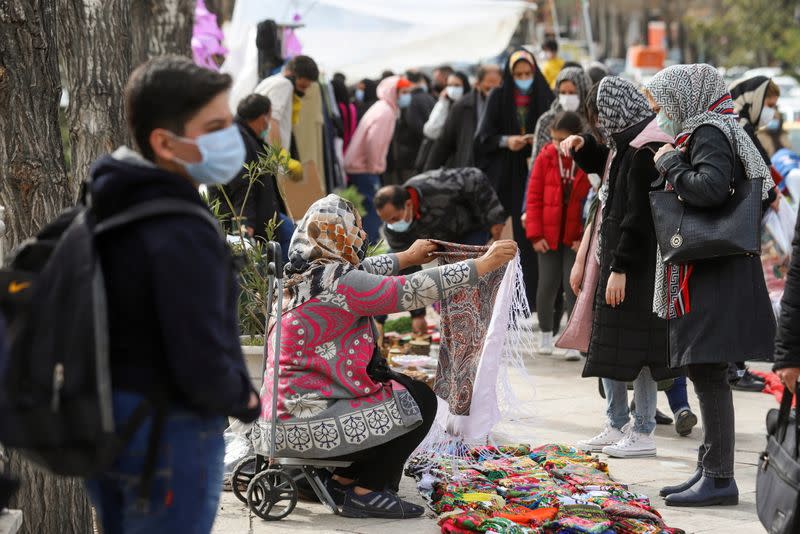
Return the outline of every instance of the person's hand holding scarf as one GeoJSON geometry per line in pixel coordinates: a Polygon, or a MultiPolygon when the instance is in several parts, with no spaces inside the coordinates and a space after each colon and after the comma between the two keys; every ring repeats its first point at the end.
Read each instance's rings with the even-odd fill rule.
{"type": "Polygon", "coordinates": [[[414,242],[406,251],[398,253],[397,256],[401,270],[409,267],[422,265],[431,261],[431,254],[438,249],[437,245],[428,240],[421,239],[414,242]]]}
{"type": "Polygon", "coordinates": [[[475,264],[479,277],[502,267],[512,260],[516,256],[518,249],[516,242],[512,240],[500,240],[494,242],[486,253],[482,256],[475,260],[475,264]]]}

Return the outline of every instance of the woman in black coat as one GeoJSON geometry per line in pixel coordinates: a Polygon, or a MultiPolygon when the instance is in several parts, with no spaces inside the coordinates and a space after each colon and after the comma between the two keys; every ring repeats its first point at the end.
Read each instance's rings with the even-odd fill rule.
{"type": "MultiPolygon", "coordinates": [[[[759,257],[741,255],[696,261],[689,265],[658,265],[654,309],[660,316],[668,319],[672,367],[686,366],[699,398],[705,436],[699,451],[698,471],[683,485],[661,489],[668,506],[732,505],[738,503],[738,491],[734,478],[734,415],[732,395],[727,377],[728,363],[754,358],[770,358],[774,351],[775,322],[759,257]]],[[[731,187],[740,187],[746,179],[763,179],[762,199],[766,200],[773,183],[762,157],[748,136],[737,122],[732,100],[719,71],[708,65],[679,65],[663,70],[648,85],[651,107],[658,113],[659,126],[676,139],[676,147],[665,145],[654,156],[657,167],[686,204],[698,208],[715,208],[724,204],[730,196],[731,187]]]]}
{"type": "Polygon", "coordinates": [[[478,127],[474,146],[476,165],[487,174],[506,212],[511,215],[513,234],[519,247],[529,307],[535,307],[538,275],[537,259],[520,220],[529,169],[529,161],[535,126],[540,116],[550,108],[554,96],[531,54],[523,49],[512,53],[505,68],[503,86],[490,94],[482,120],[478,127]]]}
{"type": "MultiPolygon", "coordinates": [[[[599,144],[592,135],[574,136],[564,141],[564,149],[571,149],[576,163],[587,173],[605,174],[600,196],[602,207],[599,247],[600,275],[595,300],[591,340],[583,377],[602,376],[608,404],[608,422],[601,434],[579,444],[580,448],[603,452],[616,457],[653,456],[656,452],[654,438],[657,387],[655,381],[676,376],[668,367],[667,324],[652,312],[654,289],[656,241],[649,205],[649,192],[661,180],[652,159],[657,148],[671,139],[658,129],[646,98],[629,82],[619,77],[607,77],[594,87],[587,98],[587,115],[592,123],[598,123],[608,146],[599,144]],[[634,381],[635,411],[630,433],[622,430],[630,421],[625,382],[634,381]]],[[[585,235],[581,249],[586,251],[591,235],[591,229],[585,235]]],[[[589,251],[587,261],[595,261],[595,251],[589,251]]],[[[580,265],[572,272],[583,272],[580,265]]]]}

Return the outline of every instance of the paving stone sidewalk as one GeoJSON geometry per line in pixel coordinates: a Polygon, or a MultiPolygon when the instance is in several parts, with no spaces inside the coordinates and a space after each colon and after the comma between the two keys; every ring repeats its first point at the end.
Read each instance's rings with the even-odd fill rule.
{"type": "MultiPolygon", "coordinates": [[[[670,526],[683,528],[687,533],[708,533],[749,534],[765,532],[758,521],[755,506],[755,484],[758,456],[765,443],[764,419],[767,411],[778,405],[773,397],[760,393],[734,392],[737,427],[736,440],[736,475],[741,494],[739,506],[698,509],[681,509],[667,508],[658,494],[659,487],[684,481],[694,470],[696,450],[703,432],[697,427],[690,436],[681,439],[672,427],[660,426],[655,430],[659,456],[647,459],[609,460],[611,474],[617,479],[630,485],[636,491],[649,495],[670,526]]],[[[600,430],[604,420],[605,401],[598,396],[597,380],[579,378],[583,362],[566,362],[559,353],[552,356],[538,356],[528,359],[527,368],[533,382],[525,395],[526,406],[524,416],[514,421],[504,422],[496,429],[498,433],[516,441],[538,445],[551,442],[570,443],[593,435],[600,430]]],[[[289,517],[279,522],[267,523],[252,514],[227,491],[223,496],[214,530],[214,534],[251,534],[287,532],[300,533],[329,533],[432,534],[440,532],[432,516],[406,521],[350,519],[334,516],[320,505],[301,502],[289,517]]],[[[404,478],[400,493],[406,498],[421,503],[412,479],[404,478]]],[[[669,412],[665,394],[659,393],[658,405],[665,413],[669,412]]],[[[690,389],[691,406],[697,411],[697,399],[690,389]]],[[[755,369],[768,370],[767,364],[752,364],[755,369]]]]}

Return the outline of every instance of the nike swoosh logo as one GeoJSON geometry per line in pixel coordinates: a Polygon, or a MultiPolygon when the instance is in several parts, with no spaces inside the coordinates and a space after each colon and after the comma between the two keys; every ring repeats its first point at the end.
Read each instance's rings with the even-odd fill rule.
{"type": "Polygon", "coordinates": [[[23,282],[21,283],[16,281],[12,281],[8,287],[8,292],[11,294],[15,294],[21,292],[31,286],[30,282],[23,282]]]}

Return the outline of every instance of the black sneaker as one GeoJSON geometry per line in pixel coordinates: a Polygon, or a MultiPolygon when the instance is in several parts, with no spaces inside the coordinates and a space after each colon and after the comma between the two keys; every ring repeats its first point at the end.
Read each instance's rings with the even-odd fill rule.
{"type": "Polygon", "coordinates": [[[341,508],[341,515],[345,517],[360,518],[375,518],[398,519],[417,518],[424,514],[424,507],[403,500],[393,492],[388,490],[371,492],[365,495],[357,495],[351,487],[344,493],[344,501],[341,508]]]}
{"type": "Polygon", "coordinates": [[[684,437],[689,435],[696,424],[697,426],[698,418],[690,409],[682,409],[676,416],[675,427],[676,431],[679,435],[684,437]]]}
{"type": "Polygon", "coordinates": [[[760,378],[752,374],[749,370],[745,370],[743,375],[731,385],[733,389],[743,391],[762,392],[765,386],[765,382],[760,378]]]}

